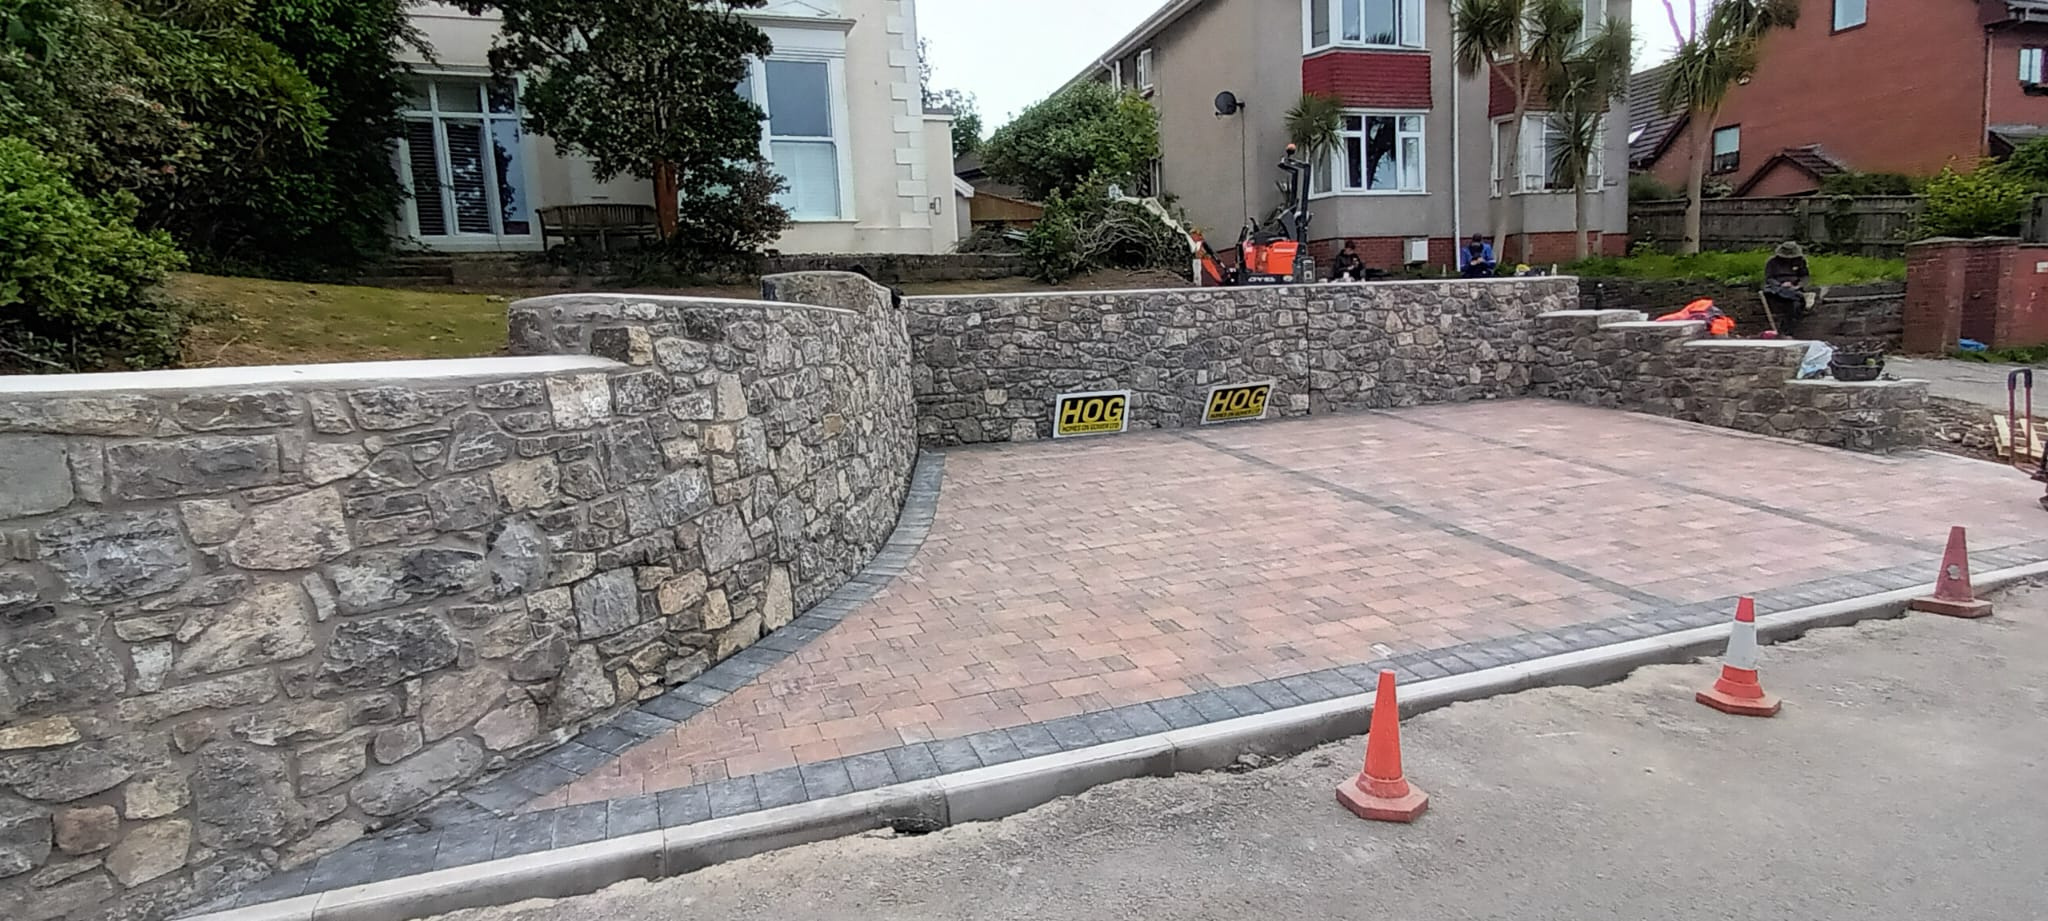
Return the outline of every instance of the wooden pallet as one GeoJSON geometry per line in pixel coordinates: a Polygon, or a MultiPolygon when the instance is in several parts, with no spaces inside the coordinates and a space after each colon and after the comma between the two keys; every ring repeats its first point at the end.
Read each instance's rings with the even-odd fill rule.
{"type": "MultiPolygon", "coordinates": [[[[2044,433],[2041,426],[2034,420],[2022,420],[2021,427],[2026,443],[2023,447],[2019,460],[2038,461],[2044,454],[2044,433]]],[[[2006,414],[1992,413],[1992,422],[1998,457],[2011,460],[2013,451],[2012,427],[2006,414]]]]}

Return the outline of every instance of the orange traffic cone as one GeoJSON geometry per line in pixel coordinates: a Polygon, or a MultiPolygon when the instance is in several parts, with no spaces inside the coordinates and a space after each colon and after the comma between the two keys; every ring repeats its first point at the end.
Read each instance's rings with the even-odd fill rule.
{"type": "Polygon", "coordinates": [[[1353,780],[1341,785],[1336,792],[1339,803],[1361,818],[1383,821],[1412,822],[1427,809],[1428,795],[1408,783],[1403,776],[1399,735],[1399,716],[1395,690],[1396,675],[1390,670],[1382,670],[1379,675],[1375,707],[1372,712],[1366,756],[1362,772],[1353,780]]]}
{"type": "Polygon", "coordinates": [[[1952,527],[1933,595],[1912,600],[1908,606],[1912,610],[1966,618],[1980,618],[1992,614],[1992,603],[1974,598],[1970,578],[1965,529],[1960,526],[1952,527]]]}
{"type": "Polygon", "coordinates": [[[1781,707],[1781,699],[1761,689],[1758,668],[1758,646],[1753,598],[1744,597],[1739,600],[1735,623],[1732,630],[1720,676],[1713,686],[1696,693],[1696,701],[1723,712],[1736,715],[1767,717],[1776,715],[1781,707]]]}

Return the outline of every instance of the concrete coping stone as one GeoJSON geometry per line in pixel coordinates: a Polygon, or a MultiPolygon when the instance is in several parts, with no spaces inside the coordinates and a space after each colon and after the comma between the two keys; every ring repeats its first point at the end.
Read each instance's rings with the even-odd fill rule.
{"type": "Polygon", "coordinates": [[[647,294],[596,292],[578,292],[521,299],[511,303],[511,309],[561,308],[572,317],[576,316],[579,308],[615,307],[624,304],[643,304],[668,308],[739,308],[759,310],[812,311],[853,316],[862,315],[859,311],[790,301],[647,294]]]}
{"type": "Polygon", "coordinates": [[[1766,340],[1760,339],[1713,339],[1709,338],[1686,343],[1687,348],[1761,349],[1778,349],[1783,350],[1796,349],[1806,351],[1814,342],[1807,340],[1779,339],[1766,340]]]}
{"type": "Polygon", "coordinates": [[[1605,323],[1600,326],[1604,330],[1649,331],[1667,333],[1675,336],[1697,336],[1705,327],[1704,321],[1658,321],[1645,319],[1605,323]]]}
{"type": "MultiPolygon", "coordinates": [[[[464,909],[586,894],[628,879],[673,876],[763,852],[914,822],[926,828],[1000,819],[1114,780],[1220,769],[1235,764],[1246,754],[1284,756],[1367,731],[1374,698],[1367,692],[819,800],[278,901],[196,916],[190,921],[405,921],[464,909]]],[[[1717,623],[1407,684],[1400,700],[1404,717],[1458,703],[1546,686],[1593,686],[1616,681],[1642,666],[1690,661],[1717,653],[1727,642],[1729,623],[1717,623]]],[[[1794,639],[1811,630],[1904,615],[1908,601],[1931,590],[1917,586],[1764,614],[1757,618],[1758,639],[1768,643],[1794,639]]],[[[2048,562],[2036,562],[1980,574],[1976,582],[1984,592],[2048,573],[2048,562]]]]}
{"type": "Polygon", "coordinates": [[[1616,320],[1612,322],[1626,322],[1647,320],[1647,316],[1643,311],[1628,309],[1572,309],[1549,311],[1539,314],[1539,319],[1576,319],[1585,318],[1602,319],[1624,317],[1631,317],[1630,321],[1616,320]]]}
{"type": "Polygon", "coordinates": [[[1786,382],[1791,386],[1826,389],[1846,390],[1904,388],[1922,389],[1930,385],[1928,381],[1916,379],[1888,380],[1880,380],[1864,382],[1854,382],[1831,379],[1803,379],[1786,382]]]}
{"type": "Polygon", "coordinates": [[[1074,291],[1062,290],[1027,292],[995,292],[980,294],[919,295],[906,297],[905,301],[1058,298],[1093,298],[1164,294],[1173,295],[1194,295],[1213,294],[1227,291],[1309,289],[1327,289],[1332,293],[1400,287],[1494,285],[1536,282],[1541,283],[1578,282],[1575,276],[1553,275],[1549,276],[1505,277],[1470,279],[1459,278],[1412,279],[1341,283],[1324,281],[1283,285],[1261,286],[1255,289],[1194,287],[1074,291]]]}
{"type": "Polygon", "coordinates": [[[592,356],[553,355],[210,368],[55,375],[0,375],[0,395],[85,393],[128,390],[177,391],[293,385],[388,385],[429,381],[450,382],[465,379],[496,379],[568,372],[607,372],[629,368],[611,359],[592,356]]]}

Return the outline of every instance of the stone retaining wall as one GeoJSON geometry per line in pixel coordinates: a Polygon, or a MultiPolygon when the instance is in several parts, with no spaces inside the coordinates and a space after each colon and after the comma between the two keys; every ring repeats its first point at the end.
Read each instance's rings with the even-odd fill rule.
{"type": "Polygon", "coordinates": [[[1269,417],[1514,396],[1527,392],[1539,314],[1576,305],[1576,281],[1564,277],[1242,288],[906,298],[905,303],[914,344],[919,436],[929,446],[1033,439],[1049,436],[1054,398],[1061,392],[1130,389],[1132,429],[1198,425],[1210,385],[1274,380],[1269,417]]]}
{"type": "Polygon", "coordinates": [[[1831,380],[1795,380],[1808,343],[1795,340],[1729,340],[1704,338],[1704,323],[1646,321],[1642,312],[1625,310],[1572,310],[1542,316],[1532,392],[1537,395],[1642,412],[1858,451],[1881,453],[1922,446],[1926,430],[1927,384],[1919,381],[1842,382],[1831,380]]]}
{"type": "MultiPolygon", "coordinates": [[[[1739,334],[1752,335],[1770,328],[1755,285],[1728,285],[1710,280],[1675,280],[1590,277],[1580,279],[1579,306],[1586,309],[1618,309],[1642,311],[1652,318],[1677,310],[1696,298],[1708,297],[1737,320],[1739,334]]],[[[1860,340],[1877,340],[1896,350],[1901,344],[1905,330],[1904,310],[1906,286],[1902,281],[1828,287],[1812,312],[1793,328],[1783,330],[1788,336],[1839,343],[1860,340]]]]}
{"type": "Polygon", "coordinates": [[[905,323],[882,288],[841,281],[837,307],[621,296],[562,296],[513,304],[510,329],[517,352],[577,356],[10,380],[0,387],[0,522],[0,919],[158,918],[308,860],[694,674],[751,643],[845,580],[888,538],[915,456],[905,323]]]}

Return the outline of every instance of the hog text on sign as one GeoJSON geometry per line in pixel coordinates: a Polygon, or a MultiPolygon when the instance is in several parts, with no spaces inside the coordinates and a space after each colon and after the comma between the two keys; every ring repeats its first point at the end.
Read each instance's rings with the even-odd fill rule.
{"type": "Polygon", "coordinates": [[[1211,389],[1203,418],[1203,424],[1262,419],[1265,415],[1274,384],[1270,382],[1216,386],[1211,389]]]}
{"type": "Polygon", "coordinates": [[[1061,394],[1056,400],[1053,433],[1055,438],[1085,435],[1119,433],[1126,430],[1129,402],[1129,391],[1061,394]]]}

